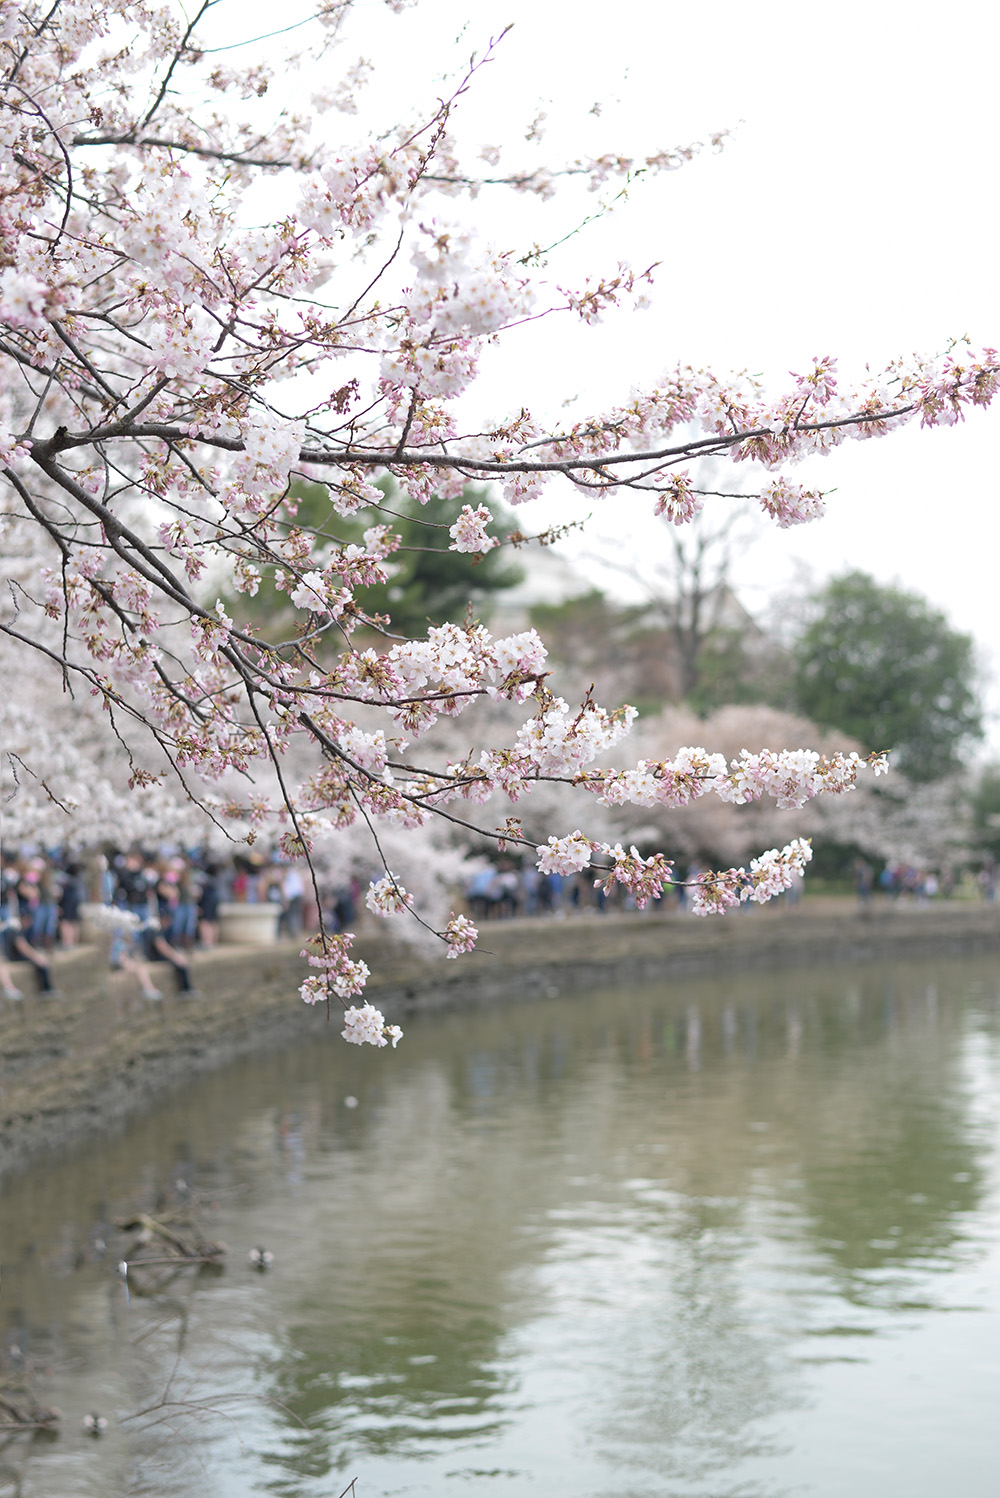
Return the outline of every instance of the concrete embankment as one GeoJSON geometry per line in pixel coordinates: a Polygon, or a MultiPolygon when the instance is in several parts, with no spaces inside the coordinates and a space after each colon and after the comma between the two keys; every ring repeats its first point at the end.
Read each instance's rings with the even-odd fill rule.
{"type": "MultiPolygon", "coordinates": [[[[227,947],[193,957],[198,997],[143,1001],[134,976],[109,973],[97,949],[55,955],[53,969],[60,997],[37,996],[25,967],[16,968],[28,991],[23,1002],[0,1000],[0,1172],[18,1167],[33,1155],[119,1124],[164,1089],[243,1053],[327,1031],[326,1011],[303,1006],[296,991],[306,969],[296,943],[264,949],[227,947]]],[[[374,969],[367,996],[395,1023],[423,1010],[521,1000],[619,981],[661,980],[672,985],[693,974],[826,963],[1000,952],[1000,909],[957,902],[921,906],[883,903],[861,913],[851,901],[817,897],[794,908],[765,909],[701,921],[672,914],[616,915],[495,923],[483,928],[479,951],[453,962],[394,946],[375,932],[361,938],[356,949],[374,969]]]]}

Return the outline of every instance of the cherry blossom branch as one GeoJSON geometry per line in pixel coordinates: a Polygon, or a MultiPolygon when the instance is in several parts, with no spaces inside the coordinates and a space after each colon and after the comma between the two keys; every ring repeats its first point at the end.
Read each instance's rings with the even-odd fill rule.
{"type": "MultiPolygon", "coordinates": [[[[416,837],[436,824],[523,850],[541,870],[591,871],[645,902],[675,882],[668,859],[575,830],[527,837],[515,817],[490,831],[461,808],[558,784],[590,810],[593,825],[622,826],[630,806],[670,811],[712,794],[735,806],[768,797],[784,808],[850,790],[862,770],[881,771],[881,760],[768,748],[727,761],[699,747],[613,769],[635,710],[603,710],[589,692],[577,709],[556,695],[544,645],[532,629],[497,638],[470,616],[408,639],[362,602],[373,585],[391,588],[399,518],[374,480],[395,475],[412,501],[463,500],[446,544],[472,564],[495,544],[488,495],[466,496],[467,481],[494,482],[511,505],[531,501],[550,480],[568,481],[579,494],[634,489],[676,528],[727,488],[697,484],[686,464],[709,455],[767,470],[755,500],[782,528],[819,517],[825,497],[790,481],[784,470],[849,438],[881,437],[906,424],[953,425],[1000,389],[1000,359],[958,341],[937,358],[899,360],[847,393],[830,354],[819,356],[776,395],[758,377],[679,366],[654,386],[565,430],[531,413],[513,392],[505,422],[467,415],[484,351],[530,321],[542,336],[556,314],[591,323],[646,301],[653,273],[620,265],[570,288],[546,282],[541,250],[486,245],[458,195],[488,185],[545,194],[568,178],[626,193],[637,176],[670,171],[711,141],[635,159],[610,153],[533,172],[476,179],[462,164],[459,104],[499,49],[494,38],[408,126],[346,137],[322,101],[309,116],[283,110],[263,135],[254,108],[282,46],[275,38],[232,70],[204,57],[196,36],[213,0],[182,18],[158,0],[109,12],[128,21],[130,46],[105,45],[109,17],[99,0],[75,0],[71,12],[20,0],[0,21],[0,466],[11,600],[0,620],[5,650],[35,649],[108,705],[107,757],[127,762],[133,785],[156,777],[127,743],[140,727],[173,770],[171,795],[207,807],[199,783],[250,784],[248,834],[280,822],[285,848],[305,851],[318,892],[312,842],[360,819],[369,825],[386,872],[369,893],[379,915],[411,905],[385,861],[389,826],[416,837]],[[408,746],[478,702],[484,747],[458,763],[408,746]],[[278,169],[285,174],[280,223],[248,225],[244,202],[278,169]],[[298,479],[326,486],[330,517],[321,524],[296,504],[298,479]],[[510,705],[528,704],[521,724],[508,728],[510,705]]],[[[695,907],[712,911],[776,894],[807,860],[802,844],[699,879],[695,907]]],[[[350,954],[351,936],[321,929],[302,997],[351,1000],[363,990],[368,968],[350,954]]],[[[399,1038],[370,1005],[349,1004],[344,1036],[382,1046],[399,1038]]],[[[442,931],[451,958],[475,945],[472,922],[453,912],[442,931]]],[[[531,539],[519,528],[504,539],[516,548],[531,539]]]]}

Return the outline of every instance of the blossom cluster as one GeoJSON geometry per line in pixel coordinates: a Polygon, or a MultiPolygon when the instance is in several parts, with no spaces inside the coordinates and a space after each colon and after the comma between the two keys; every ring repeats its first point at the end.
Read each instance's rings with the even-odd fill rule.
{"type": "Polygon", "coordinates": [[[620,843],[613,845],[606,843],[599,845],[600,852],[612,858],[611,871],[602,879],[595,880],[595,887],[601,887],[607,893],[616,882],[622,884],[632,896],[638,909],[644,909],[651,899],[660,899],[665,889],[673,883],[672,864],[659,853],[643,858],[636,847],[632,845],[626,853],[620,843]]]}
{"type": "Polygon", "coordinates": [[[697,915],[720,914],[743,902],[765,903],[776,895],[791,887],[795,879],[803,874],[806,865],[812,857],[812,850],[808,840],[796,839],[781,850],[771,849],[751,861],[749,870],[743,867],[701,874],[696,882],[691,901],[692,912],[697,915]]]}
{"type": "Polygon", "coordinates": [[[369,1003],[362,1006],[351,1006],[344,1012],[344,1028],[341,1033],[345,1040],[353,1044],[371,1044],[379,1048],[391,1043],[394,1049],[404,1034],[399,1026],[386,1024],[383,1013],[369,1003]]]}
{"type": "Polygon", "coordinates": [[[670,761],[639,761],[635,769],[595,771],[580,781],[597,794],[597,799],[606,806],[634,805],[678,807],[686,805],[712,791],[723,800],[737,805],[758,800],[764,793],[773,796],[780,809],[795,809],[821,793],[844,794],[855,787],[859,773],[868,767],[877,777],[888,769],[887,754],[878,751],[865,758],[854,752],[824,756],[812,750],[750,752],[746,750],[728,766],[723,755],[708,752],[703,748],[685,747],[670,761]]]}
{"type": "Polygon", "coordinates": [[[377,881],[371,881],[366,896],[366,906],[374,915],[384,918],[410,909],[413,904],[413,897],[397,881],[390,873],[377,881]]]}
{"type": "Polygon", "coordinates": [[[563,875],[572,875],[589,866],[594,844],[577,829],[571,834],[562,838],[550,836],[546,845],[537,848],[537,867],[543,874],[556,873],[563,875]]]}
{"type": "Polygon", "coordinates": [[[825,512],[825,503],[821,493],[793,483],[783,476],[771,480],[766,484],[760,495],[761,508],[783,528],[821,518],[825,512]]]}
{"type": "Polygon", "coordinates": [[[473,234],[461,229],[449,230],[436,225],[435,232],[416,245],[411,258],[418,277],[411,305],[413,321],[433,322],[436,331],[446,336],[465,334],[477,337],[494,332],[515,317],[529,313],[533,300],[531,288],[524,278],[512,276],[503,260],[479,249],[473,234]]]}
{"type": "Polygon", "coordinates": [[[452,912],[445,928],[444,937],[447,945],[446,958],[455,959],[462,953],[468,952],[474,949],[479,935],[478,929],[468,917],[452,912]]]}
{"type": "Polygon", "coordinates": [[[349,952],[354,940],[353,933],[330,934],[322,932],[302,953],[312,968],[320,969],[318,973],[308,975],[300,988],[300,995],[306,1003],[312,1005],[329,999],[331,993],[342,999],[361,993],[371,972],[364,960],[350,958],[349,952]]]}
{"type": "Polygon", "coordinates": [[[636,709],[628,705],[611,713],[588,701],[575,714],[563,698],[553,698],[539,713],[520,728],[517,735],[517,746],[538,771],[549,776],[574,776],[601,754],[625,737],[637,715],[636,709]]]}
{"type": "Polygon", "coordinates": [[[732,763],[730,773],[721,777],[715,789],[723,800],[740,803],[756,800],[764,793],[772,795],[780,809],[795,809],[822,792],[841,794],[854,788],[859,771],[867,764],[877,776],[887,770],[887,755],[876,752],[864,760],[855,752],[824,757],[816,751],[801,750],[774,752],[766,749],[754,755],[745,750],[732,763]]]}
{"type": "Polygon", "coordinates": [[[629,803],[636,805],[678,807],[686,805],[704,795],[725,777],[727,768],[724,756],[694,747],[682,747],[672,761],[656,761],[640,760],[634,769],[619,771],[608,770],[594,773],[583,782],[595,792],[600,803],[607,806],[617,806],[629,803]]]}
{"type": "Polygon", "coordinates": [[[48,284],[29,272],[16,270],[13,266],[0,271],[0,321],[11,327],[43,331],[52,291],[48,284]]]}
{"type": "Polygon", "coordinates": [[[670,488],[658,496],[653,512],[658,516],[665,516],[674,525],[681,526],[692,521],[704,507],[704,497],[693,488],[693,482],[687,474],[680,473],[673,475],[670,488]]]}
{"type": "Polygon", "coordinates": [[[449,528],[452,540],[450,549],[461,552],[482,554],[499,545],[497,538],[488,536],[485,528],[492,520],[492,514],[485,506],[480,505],[474,510],[468,505],[464,505],[457,521],[449,528]]]}

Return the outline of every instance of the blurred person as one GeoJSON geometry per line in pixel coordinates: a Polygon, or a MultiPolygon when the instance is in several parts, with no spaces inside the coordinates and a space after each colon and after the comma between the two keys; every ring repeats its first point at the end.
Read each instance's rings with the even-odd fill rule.
{"type": "Polygon", "coordinates": [[[134,849],[115,859],[114,864],[115,881],[112,902],[142,917],[148,913],[150,896],[155,885],[155,878],[150,877],[142,854],[134,849]]]}
{"type": "Polygon", "coordinates": [[[192,994],[195,992],[191,979],[188,959],[186,955],[171,944],[162,930],[159,919],[151,915],[140,927],[144,959],[150,964],[161,963],[168,964],[174,971],[178,993],[192,994]]]}
{"type": "Polygon", "coordinates": [[[518,912],[520,893],[520,881],[517,870],[512,866],[507,866],[498,871],[496,878],[497,897],[496,902],[496,913],[498,918],[513,918],[518,912]]]}
{"type": "Polygon", "coordinates": [[[167,866],[161,869],[155,888],[156,910],[161,932],[168,943],[177,948],[181,947],[180,924],[180,905],[179,874],[176,868],[167,866]]]}
{"type": "Polygon", "coordinates": [[[43,856],[34,860],[34,868],[37,872],[38,903],[31,938],[34,944],[46,951],[51,950],[57,942],[59,931],[59,909],[62,881],[60,872],[49,858],[43,856]]]}
{"type": "Polygon", "coordinates": [[[539,905],[539,884],[541,876],[537,868],[532,864],[528,864],[520,872],[520,888],[525,916],[533,916],[538,913],[539,905]]]}
{"type": "Polygon", "coordinates": [[[110,932],[109,966],[112,972],[128,972],[137,977],[144,997],[150,1000],[160,1000],[163,993],[153,984],[144,955],[144,920],[119,904],[105,906],[99,917],[95,917],[95,923],[110,932]]]}
{"type": "Polygon", "coordinates": [[[200,885],[198,874],[188,859],[179,856],[174,862],[177,874],[177,887],[178,901],[175,913],[172,937],[174,944],[186,952],[192,949],[198,936],[199,924],[200,885]]]}
{"type": "Polygon", "coordinates": [[[289,864],[281,875],[277,885],[280,895],[282,909],[278,924],[278,933],[294,939],[300,935],[303,927],[303,910],[306,887],[300,868],[294,864],[289,864]]]}
{"type": "MultiPolygon", "coordinates": [[[[0,917],[0,931],[3,943],[3,956],[5,964],[28,963],[34,969],[38,982],[38,992],[55,996],[56,991],[52,982],[47,958],[30,943],[24,933],[24,921],[17,893],[11,893],[0,917]]],[[[10,998],[21,998],[21,993],[8,977],[8,981],[3,984],[6,996],[10,998]]],[[[29,920],[34,911],[28,910],[29,920]]]]}
{"type": "Polygon", "coordinates": [[[78,946],[80,933],[80,910],[85,897],[85,891],[82,865],[75,860],[69,860],[66,866],[59,896],[59,931],[61,943],[65,949],[78,946]]]}
{"type": "Polygon", "coordinates": [[[211,860],[205,863],[200,884],[198,903],[198,928],[200,941],[203,948],[212,948],[218,944],[219,934],[220,878],[219,865],[211,860]]]}

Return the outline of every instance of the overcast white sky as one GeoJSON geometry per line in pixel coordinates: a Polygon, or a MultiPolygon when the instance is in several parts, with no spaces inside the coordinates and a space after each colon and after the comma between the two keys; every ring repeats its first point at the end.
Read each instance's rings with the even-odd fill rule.
{"type": "MultiPolygon", "coordinates": [[[[653,311],[629,314],[594,331],[555,321],[511,339],[484,371],[488,409],[499,415],[522,403],[580,414],[655,378],[678,359],[718,369],[751,368],[782,384],[815,353],[835,352],[847,380],[903,352],[940,350],[952,336],[968,333],[978,345],[1000,343],[997,273],[997,124],[995,85],[1000,9],[982,5],[936,7],[893,0],[841,0],[829,6],[717,0],[710,7],[625,0],[602,5],[523,0],[487,5],[460,0],[425,0],[399,17],[365,0],[341,59],[367,55],[377,66],[364,116],[385,121],[410,115],[443,89],[462,61],[513,22],[492,63],[478,76],[453,123],[469,146],[500,145],[508,166],[537,159],[523,135],[540,109],[548,114],[543,150],[550,163],[588,151],[644,152],[739,126],[722,154],[707,153],[677,173],[637,183],[617,211],[581,231],[551,259],[551,274],[566,283],[609,270],[623,257],[639,268],[658,260],[653,311]]],[[[923,592],[979,641],[984,664],[1000,679],[1000,654],[995,649],[1000,532],[996,459],[1000,408],[956,428],[851,445],[796,476],[835,489],[825,521],[789,532],[768,531],[747,555],[736,576],[749,607],[759,609],[806,564],[820,577],[853,565],[923,592]]],[[[586,194],[543,206],[493,188],[474,207],[482,231],[502,248],[555,240],[595,205],[586,194]]],[[[1000,688],[990,692],[993,749],[1000,753],[1000,688]]],[[[650,545],[650,531],[640,525],[637,544],[650,545]]]]}

